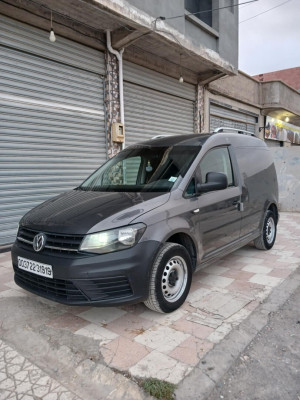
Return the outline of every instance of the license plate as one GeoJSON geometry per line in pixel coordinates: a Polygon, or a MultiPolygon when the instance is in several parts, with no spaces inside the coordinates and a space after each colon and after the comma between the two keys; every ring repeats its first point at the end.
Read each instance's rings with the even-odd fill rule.
{"type": "Polygon", "coordinates": [[[53,278],[53,275],[52,266],[50,265],[40,263],[27,259],[20,257],[18,257],[18,268],[34,274],[49,278],[53,278]]]}

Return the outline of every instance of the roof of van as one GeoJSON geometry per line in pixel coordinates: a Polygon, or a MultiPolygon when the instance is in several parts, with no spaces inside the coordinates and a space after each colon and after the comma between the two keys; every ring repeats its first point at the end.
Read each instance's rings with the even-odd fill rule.
{"type": "Polygon", "coordinates": [[[186,134],[184,135],[174,135],[158,136],[146,141],[140,142],[139,141],[136,145],[143,145],[164,146],[182,145],[193,146],[199,146],[203,145],[206,140],[214,134],[186,134]]]}
{"type": "MultiPolygon", "coordinates": [[[[236,133],[237,132],[227,133],[223,132],[221,133],[214,133],[196,134],[174,135],[158,136],[146,141],[139,142],[133,146],[137,146],[149,145],[156,146],[172,146],[176,145],[193,146],[202,146],[209,138],[214,137],[220,137],[220,136],[229,138],[234,139],[232,138],[237,138],[241,139],[243,143],[251,143],[252,141],[257,143],[257,141],[262,142],[256,137],[254,137],[236,133]]],[[[237,141],[240,142],[240,140],[237,141]]]]}

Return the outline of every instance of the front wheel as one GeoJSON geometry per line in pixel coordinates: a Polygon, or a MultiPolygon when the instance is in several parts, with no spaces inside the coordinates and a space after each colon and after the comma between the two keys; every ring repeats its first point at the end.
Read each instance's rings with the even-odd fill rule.
{"type": "Polygon", "coordinates": [[[255,238],[254,244],[256,248],[264,250],[268,250],[272,248],[275,242],[277,230],[277,223],[276,218],[273,212],[269,210],[268,210],[265,216],[263,227],[263,229],[260,235],[256,240],[255,238]]]}
{"type": "Polygon", "coordinates": [[[168,313],[176,310],[183,304],[189,292],[192,276],[192,264],[191,259],[185,247],[174,243],[165,243],[156,258],[151,272],[149,294],[148,299],[144,302],[147,307],[155,311],[163,313],[168,313]]]}

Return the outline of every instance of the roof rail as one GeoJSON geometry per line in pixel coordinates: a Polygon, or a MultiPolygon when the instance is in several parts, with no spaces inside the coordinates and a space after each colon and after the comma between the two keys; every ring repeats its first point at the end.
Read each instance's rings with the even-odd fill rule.
{"type": "Polygon", "coordinates": [[[244,130],[234,128],[224,127],[221,127],[217,128],[212,132],[216,133],[229,132],[241,134],[250,136],[254,136],[255,138],[255,134],[252,132],[244,130]]]}
{"type": "Polygon", "coordinates": [[[151,139],[151,140],[160,138],[169,137],[173,135],[155,135],[157,136],[153,136],[151,139]]]}

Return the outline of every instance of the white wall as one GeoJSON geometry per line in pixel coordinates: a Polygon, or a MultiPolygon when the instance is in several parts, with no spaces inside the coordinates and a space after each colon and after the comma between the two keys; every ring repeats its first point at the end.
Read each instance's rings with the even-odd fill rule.
{"type": "Polygon", "coordinates": [[[295,145],[295,146],[286,147],[270,146],[270,151],[272,152],[274,159],[277,173],[279,188],[279,203],[281,211],[296,211],[300,212],[300,146],[295,145]]]}

